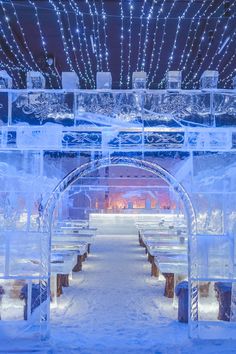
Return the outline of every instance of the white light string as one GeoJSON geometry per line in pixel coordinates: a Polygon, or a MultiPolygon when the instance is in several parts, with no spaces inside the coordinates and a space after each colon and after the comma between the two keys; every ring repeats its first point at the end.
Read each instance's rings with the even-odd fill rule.
{"type": "MultiPolygon", "coordinates": [[[[202,66],[203,68],[204,63],[208,58],[209,52],[212,45],[210,40],[208,44],[208,45],[203,58],[202,57],[201,63],[198,67],[196,71],[194,71],[194,75],[193,75],[192,79],[188,79],[196,62],[196,57],[193,61],[188,74],[187,74],[183,83],[187,81],[186,85],[190,86],[192,84],[194,88],[197,82],[198,82],[198,78],[199,74],[203,71],[202,66]]],[[[218,27],[223,17],[222,18],[218,18],[215,24],[212,37],[214,38],[214,37],[217,32],[218,27]]],[[[209,19],[220,9],[221,5],[221,4],[208,16],[208,20],[209,19]]],[[[204,35],[201,39],[199,47],[200,48],[203,41],[204,35]]],[[[233,2],[230,6],[230,8],[234,5],[235,1],[233,1],[233,2]]],[[[224,29],[223,34],[221,37],[225,34],[226,29],[224,29]]],[[[230,19],[228,19],[227,24],[229,20],[230,19]]],[[[217,48],[217,50],[216,53],[218,50],[217,48]]]]}
{"type": "MultiPolygon", "coordinates": [[[[60,4],[63,9],[63,12],[66,16],[67,22],[66,26],[69,32],[69,37],[67,41],[66,40],[68,51],[69,52],[71,52],[71,56],[69,53],[71,60],[71,64],[74,70],[76,71],[76,68],[80,78],[85,81],[85,79],[82,73],[82,71],[79,63],[77,57],[77,49],[75,43],[74,35],[72,32],[70,21],[70,16],[69,18],[68,12],[64,3],[59,0],[59,6],[60,4]],[[74,60],[74,64],[73,66],[73,62],[74,60]]],[[[63,26],[61,19],[60,20],[60,24],[63,26]]],[[[63,27],[63,32],[65,33],[64,29],[63,27]]]]}
{"type": "Polygon", "coordinates": [[[123,47],[124,39],[124,15],[122,1],[119,2],[121,17],[121,27],[120,44],[120,78],[119,87],[120,89],[123,88],[123,80],[124,62],[123,56],[124,52],[124,45],[123,47]]]}
{"type": "MultiPolygon", "coordinates": [[[[86,37],[83,31],[83,23],[81,20],[81,27],[79,23],[79,18],[82,16],[76,2],[73,0],[69,0],[69,3],[72,9],[75,16],[76,23],[76,27],[75,31],[78,44],[79,47],[80,59],[82,63],[84,68],[85,82],[85,86],[86,88],[90,87],[89,88],[94,86],[94,82],[92,78],[89,75],[89,71],[91,76],[92,74],[92,69],[90,72],[88,65],[88,55],[87,50],[88,46],[86,46],[85,41],[87,41],[86,37]],[[85,52],[83,49],[83,44],[84,42],[85,52]],[[87,59],[85,58],[85,54],[87,55],[87,59]]],[[[90,61],[90,56],[89,59],[90,61]]]]}
{"type": "MultiPolygon", "coordinates": [[[[46,45],[46,41],[43,33],[41,27],[38,12],[37,7],[33,1],[34,0],[28,0],[28,3],[34,8],[35,14],[36,22],[38,29],[40,37],[43,50],[43,52],[45,63],[46,63],[48,58],[48,54],[46,45]]],[[[49,82],[50,88],[54,88],[53,87],[51,79],[51,77],[49,74],[48,79],[49,77],[49,82]]],[[[54,75],[54,73],[51,67],[49,67],[49,69],[51,73],[51,75],[54,75]]]]}
{"type": "Polygon", "coordinates": [[[143,0],[143,3],[141,8],[140,23],[139,32],[137,33],[138,37],[138,56],[136,68],[136,71],[139,71],[140,69],[141,53],[142,34],[143,30],[143,19],[145,16],[145,12],[144,10],[146,3],[147,0],[143,0]]]}
{"type": "MultiPolygon", "coordinates": [[[[89,76],[90,88],[94,88],[96,87],[95,83],[93,70],[92,66],[91,59],[89,52],[89,48],[88,41],[91,43],[90,38],[90,36],[88,40],[87,38],[89,35],[84,19],[84,15],[82,11],[81,12],[78,5],[80,4],[80,3],[73,1],[76,6],[77,10],[78,18],[79,16],[81,24],[80,29],[80,39],[83,44],[83,46],[85,49],[85,55],[86,53],[85,59],[87,63],[87,72],[89,76]]],[[[86,0],[86,3],[88,3],[88,0],[86,0]]]]}
{"type": "Polygon", "coordinates": [[[156,19],[155,30],[152,41],[152,50],[151,50],[149,66],[147,70],[147,87],[150,87],[150,82],[149,80],[151,72],[153,65],[154,58],[157,50],[156,48],[158,44],[158,40],[157,40],[159,33],[159,18],[162,13],[163,13],[163,9],[165,5],[165,1],[167,1],[168,0],[164,0],[161,5],[158,11],[156,19]]]}
{"type": "Polygon", "coordinates": [[[148,87],[149,87],[153,84],[158,71],[161,57],[162,49],[164,45],[166,33],[166,30],[167,20],[169,16],[174,8],[175,5],[178,0],[174,0],[167,14],[164,19],[163,26],[163,30],[162,35],[159,52],[157,54],[157,60],[155,64],[154,62],[155,68],[152,75],[151,70],[150,71],[149,75],[151,76],[150,81],[148,87]]]}
{"type": "MultiPolygon", "coordinates": [[[[175,51],[177,47],[177,38],[178,38],[181,26],[181,22],[184,18],[194,1],[195,0],[190,0],[187,7],[185,8],[183,12],[178,18],[177,25],[175,33],[175,36],[172,48],[168,61],[167,68],[161,81],[159,85],[160,85],[161,88],[165,82],[167,73],[171,68],[172,64],[173,64],[174,60],[175,51]]],[[[173,68],[171,69],[176,69],[177,68],[173,68]]]]}
{"type": "Polygon", "coordinates": [[[150,42],[149,35],[149,31],[150,19],[152,18],[155,1],[153,0],[149,10],[146,22],[145,33],[145,35],[143,47],[141,59],[141,71],[145,71],[146,67],[147,48],[148,43],[150,42]]]}

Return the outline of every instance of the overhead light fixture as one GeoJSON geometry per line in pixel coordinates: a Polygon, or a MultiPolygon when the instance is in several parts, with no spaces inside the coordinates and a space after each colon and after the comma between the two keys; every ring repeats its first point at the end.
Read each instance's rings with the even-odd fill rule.
{"type": "Polygon", "coordinates": [[[218,81],[219,73],[217,70],[205,70],[201,76],[200,83],[201,85],[201,89],[217,89],[217,85],[218,81]]]}
{"type": "Polygon", "coordinates": [[[41,72],[35,71],[28,71],[27,74],[27,89],[44,89],[45,87],[45,79],[41,72]]]}
{"type": "Polygon", "coordinates": [[[135,89],[146,89],[146,86],[147,76],[146,72],[142,71],[138,72],[133,72],[132,77],[132,88],[135,89]]]}
{"type": "Polygon", "coordinates": [[[97,72],[96,77],[96,85],[97,89],[111,89],[112,87],[112,79],[111,72],[97,72]]]}
{"type": "Polygon", "coordinates": [[[65,89],[79,89],[80,85],[79,84],[79,78],[76,73],[72,71],[73,72],[62,72],[62,88],[65,89]]]}
{"type": "Polygon", "coordinates": [[[55,65],[55,57],[52,55],[50,55],[48,56],[46,61],[49,66],[51,66],[55,65]]]}
{"type": "Polygon", "coordinates": [[[182,71],[167,71],[166,76],[166,86],[167,90],[179,90],[181,89],[182,77],[182,71]]]}

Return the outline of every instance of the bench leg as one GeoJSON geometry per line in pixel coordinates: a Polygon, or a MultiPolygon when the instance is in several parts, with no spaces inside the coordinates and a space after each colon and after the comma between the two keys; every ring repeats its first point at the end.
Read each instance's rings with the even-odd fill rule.
{"type": "Polygon", "coordinates": [[[153,259],[151,266],[151,276],[158,277],[159,277],[159,270],[154,261],[154,256],[153,259]]]}
{"type": "Polygon", "coordinates": [[[148,251],[148,259],[149,263],[153,264],[152,263],[152,261],[153,257],[148,251]]]}
{"type": "Polygon", "coordinates": [[[140,232],[139,231],[139,236],[138,237],[140,246],[143,247],[145,247],[145,245],[142,239],[140,232]]]}
{"type": "Polygon", "coordinates": [[[163,273],[164,278],[165,276],[166,281],[164,293],[164,297],[165,296],[169,298],[173,298],[174,296],[174,273],[163,273]]]}
{"type": "Polygon", "coordinates": [[[69,287],[69,274],[63,274],[62,277],[62,286],[65,287],[69,287]]]}
{"type": "Polygon", "coordinates": [[[83,256],[79,255],[77,257],[77,262],[73,269],[73,272],[78,272],[82,270],[82,257],[83,256]]]}
{"type": "Polygon", "coordinates": [[[90,254],[91,250],[91,244],[89,242],[88,247],[88,254],[90,254]]]}
{"type": "Polygon", "coordinates": [[[62,293],[63,295],[62,286],[62,274],[57,274],[57,297],[59,297],[62,293]]]}
{"type": "Polygon", "coordinates": [[[209,290],[210,282],[201,282],[199,285],[199,289],[200,297],[208,297],[209,294],[209,290]]]}

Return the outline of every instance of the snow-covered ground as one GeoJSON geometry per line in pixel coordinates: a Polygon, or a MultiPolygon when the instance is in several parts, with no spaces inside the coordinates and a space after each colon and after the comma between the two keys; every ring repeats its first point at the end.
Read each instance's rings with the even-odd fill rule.
{"type": "Polygon", "coordinates": [[[143,248],[139,247],[137,235],[109,236],[97,236],[92,248],[92,253],[83,265],[83,272],[73,274],[70,288],[64,288],[64,293],[59,299],[59,304],[57,308],[52,309],[51,349],[47,353],[74,353],[90,354],[101,353],[108,354],[145,353],[188,354],[192,353],[213,354],[236,353],[236,342],[228,341],[191,341],[188,337],[187,324],[177,323],[177,310],[173,308],[172,300],[163,297],[164,282],[150,277],[150,266],[146,260],[143,248]]]}

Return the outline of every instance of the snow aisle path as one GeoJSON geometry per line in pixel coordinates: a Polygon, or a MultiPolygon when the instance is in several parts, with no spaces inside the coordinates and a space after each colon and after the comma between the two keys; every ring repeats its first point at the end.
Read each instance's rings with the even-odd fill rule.
{"type": "MultiPolygon", "coordinates": [[[[52,311],[52,337],[53,353],[80,353],[84,354],[101,353],[111,354],[142,353],[173,353],[178,354],[199,352],[205,353],[206,343],[193,344],[187,337],[187,325],[176,322],[177,314],[173,308],[171,300],[163,297],[163,291],[164,283],[150,277],[150,266],[147,262],[144,249],[139,246],[137,235],[131,236],[97,236],[96,241],[92,246],[91,254],[83,265],[83,271],[75,274],[70,287],[65,289],[63,294],[59,299],[59,307],[52,311]]],[[[226,348],[219,343],[208,344],[206,353],[225,353],[226,348]]],[[[226,353],[236,353],[230,351],[226,353]]]]}

